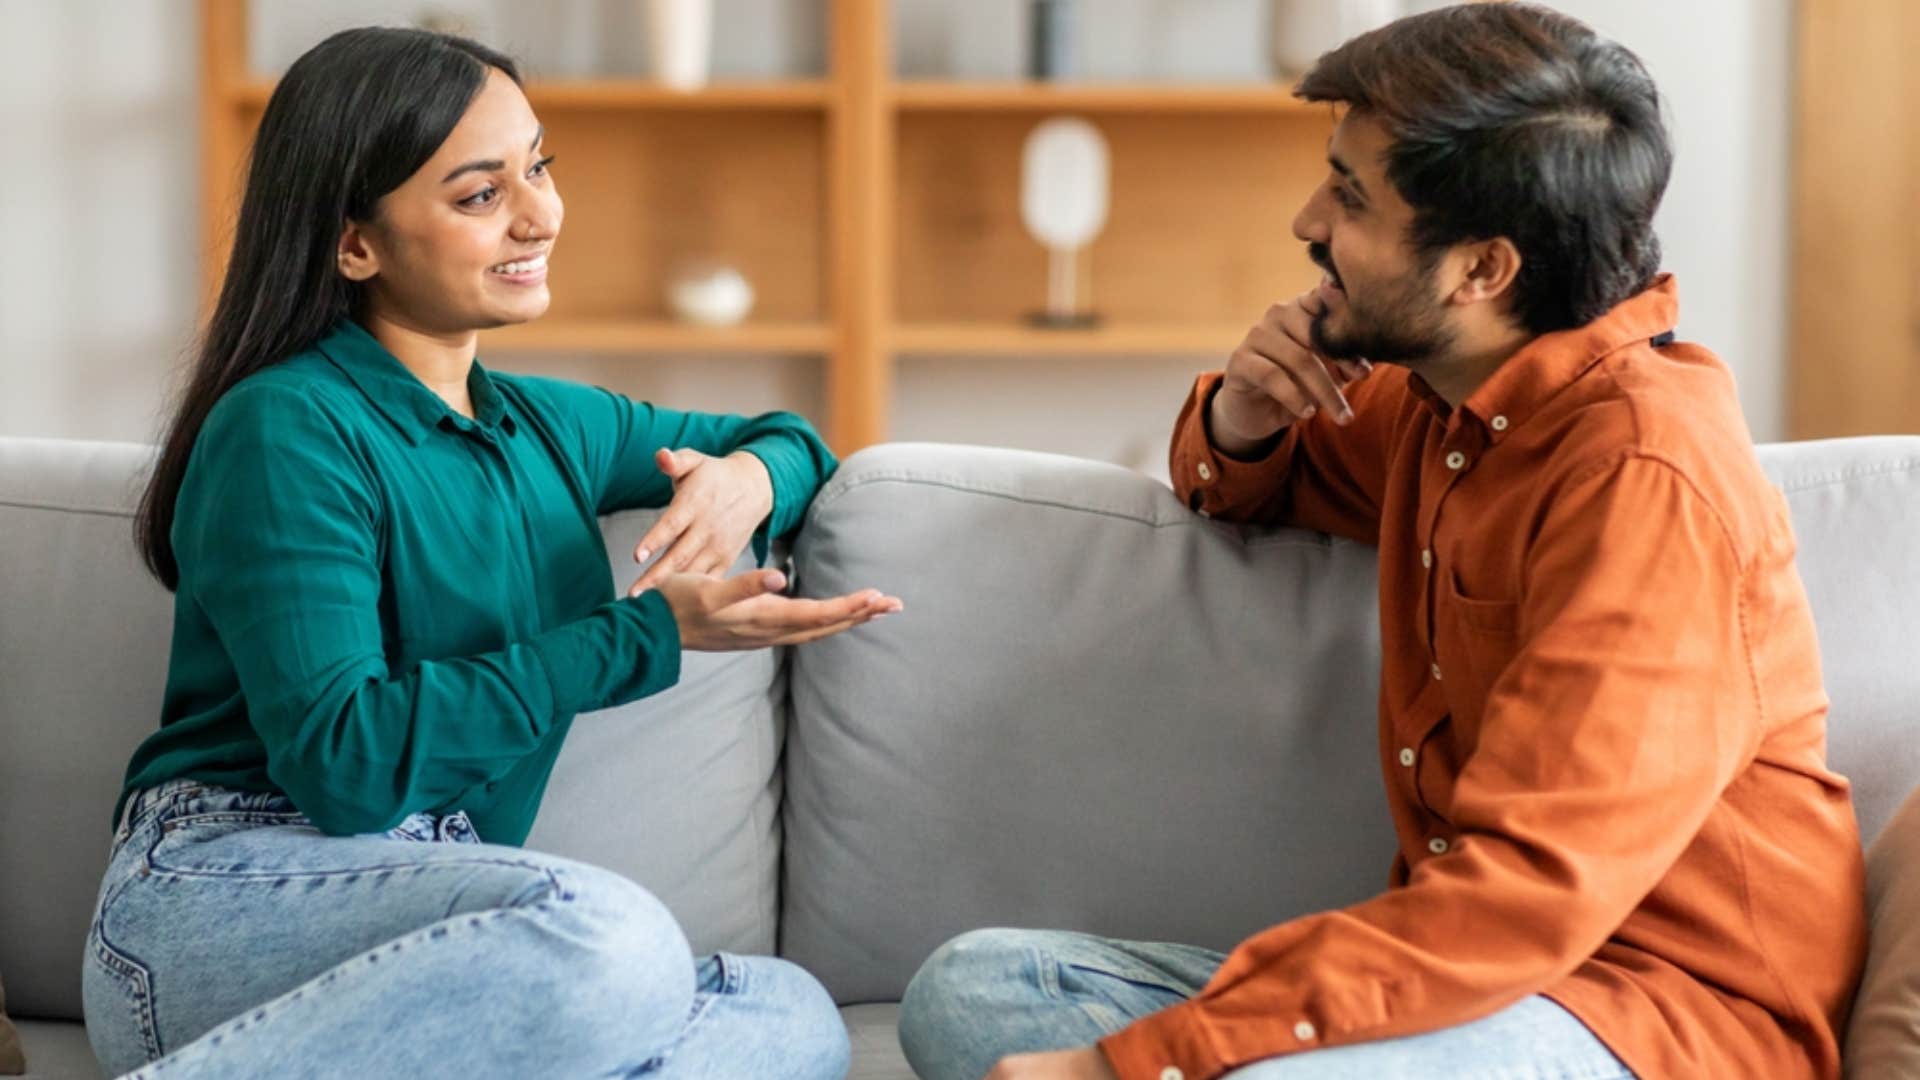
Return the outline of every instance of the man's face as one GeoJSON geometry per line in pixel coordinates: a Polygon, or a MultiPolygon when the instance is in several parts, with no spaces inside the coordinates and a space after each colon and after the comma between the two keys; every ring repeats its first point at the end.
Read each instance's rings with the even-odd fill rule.
{"type": "Polygon", "coordinates": [[[1328,273],[1318,292],[1325,309],[1311,325],[1316,350],[1330,359],[1356,359],[1413,365],[1449,352],[1456,336],[1432,266],[1423,266],[1407,239],[1414,212],[1387,179],[1385,155],[1392,142],[1383,128],[1367,114],[1350,109],[1338,125],[1329,143],[1329,175],[1293,220],[1294,235],[1309,244],[1308,257],[1328,273]]]}

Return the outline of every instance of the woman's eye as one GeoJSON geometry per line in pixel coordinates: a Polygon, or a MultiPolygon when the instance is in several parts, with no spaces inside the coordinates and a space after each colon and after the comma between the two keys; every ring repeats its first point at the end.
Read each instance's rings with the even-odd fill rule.
{"type": "Polygon", "coordinates": [[[482,207],[492,202],[498,193],[498,188],[490,186],[473,195],[459,201],[460,205],[470,207],[482,207]]]}
{"type": "Polygon", "coordinates": [[[556,155],[549,155],[536,162],[529,172],[529,176],[545,176],[555,159],[556,155]]]}

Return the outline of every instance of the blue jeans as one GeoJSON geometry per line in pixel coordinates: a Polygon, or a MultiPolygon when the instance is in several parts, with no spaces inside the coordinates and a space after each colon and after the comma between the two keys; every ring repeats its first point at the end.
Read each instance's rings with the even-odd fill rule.
{"type": "MultiPolygon", "coordinates": [[[[910,1063],[922,1080],[978,1080],[1001,1058],[1010,1054],[1088,1046],[1136,1020],[1195,996],[1226,957],[1222,953],[1190,946],[1122,941],[1069,932],[992,929],[965,933],[934,952],[911,981],[901,1006],[900,1039],[910,1063]]],[[[1535,996],[1476,1022],[1419,1035],[1299,1053],[1251,1064],[1227,1074],[1231,1080],[1375,1080],[1392,1076],[1457,1080],[1632,1080],[1632,1073],[1577,1019],[1549,999],[1535,996]]]]}
{"type": "Polygon", "coordinates": [[[782,960],[716,955],[697,962],[675,920],[656,898],[619,874],[569,860],[479,841],[464,814],[415,815],[389,833],[333,838],[320,833],[282,796],[241,793],[175,780],[135,795],[115,842],[89,936],[83,976],[85,1015],[94,1051],[111,1075],[138,1068],[137,1077],[385,1076],[752,1077],[839,1080],[849,1065],[848,1037],[831,999],[810,975],[782,960]]]}

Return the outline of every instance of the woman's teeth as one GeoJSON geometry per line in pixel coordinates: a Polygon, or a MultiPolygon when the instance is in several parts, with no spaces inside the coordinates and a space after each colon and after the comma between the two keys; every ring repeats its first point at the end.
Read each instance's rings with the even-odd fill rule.
{"type": "Polygon", "coordinates": [[[543,254],[531,259],[500,264],[491,267],[489,272],[510,276],[528,273],[545,268],[547,264],[547,256],[543,254]]]}

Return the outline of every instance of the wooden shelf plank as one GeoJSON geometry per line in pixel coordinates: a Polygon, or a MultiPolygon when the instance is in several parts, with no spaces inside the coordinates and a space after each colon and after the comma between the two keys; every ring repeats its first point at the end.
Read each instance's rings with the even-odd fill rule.
{"type": "Polygon", "coordinates": [[[1023,82],[961,82],[911,81],[894,84],[893,99],[901,112],[1059,111],[1124,112],[1131,114],[1184,113],[1325,114],[1327,106],[1294,99],[1289,86],[1263,83],[1233,84],[1122,84],[1023,82]]]}
{"type": "Polygon", "coordinates": [[[746,323],[738,326],[714,328],[660,320],[622,320],[558,319],[487,331],[481,335],[480,350],[549,352],[556,351],[623,353],[753,353],[808,354],[828,352],[833,341],[830,329],[825,323],[746,323]]]}
{"type": "Polygon", "coordinates": [[[1048,329],[1013,323],[981,322],[903,324],[895,328],[889,338],[896,354],[959,356],[1033,355],[1037,356],[1192,355],[1217,357],[1222,361],[1246,335],[1248,324],[1193,324],[1113,323],[1086,329],[1048,329]]]}
{"type": "MultiPolygon", "coordinates": [[[[626,79],[535,80],[528,83],[528,97],[536,108],[644,109],[695,111],[706,110],[824,110],[829,98],[828,82],[821,80],[716,83],[695,91],[678,91],[650,79],[626,79]]],[[[275,85],[271,80],[244,82],[233,93],[238,104],[263,109],[275,85]]]]}

